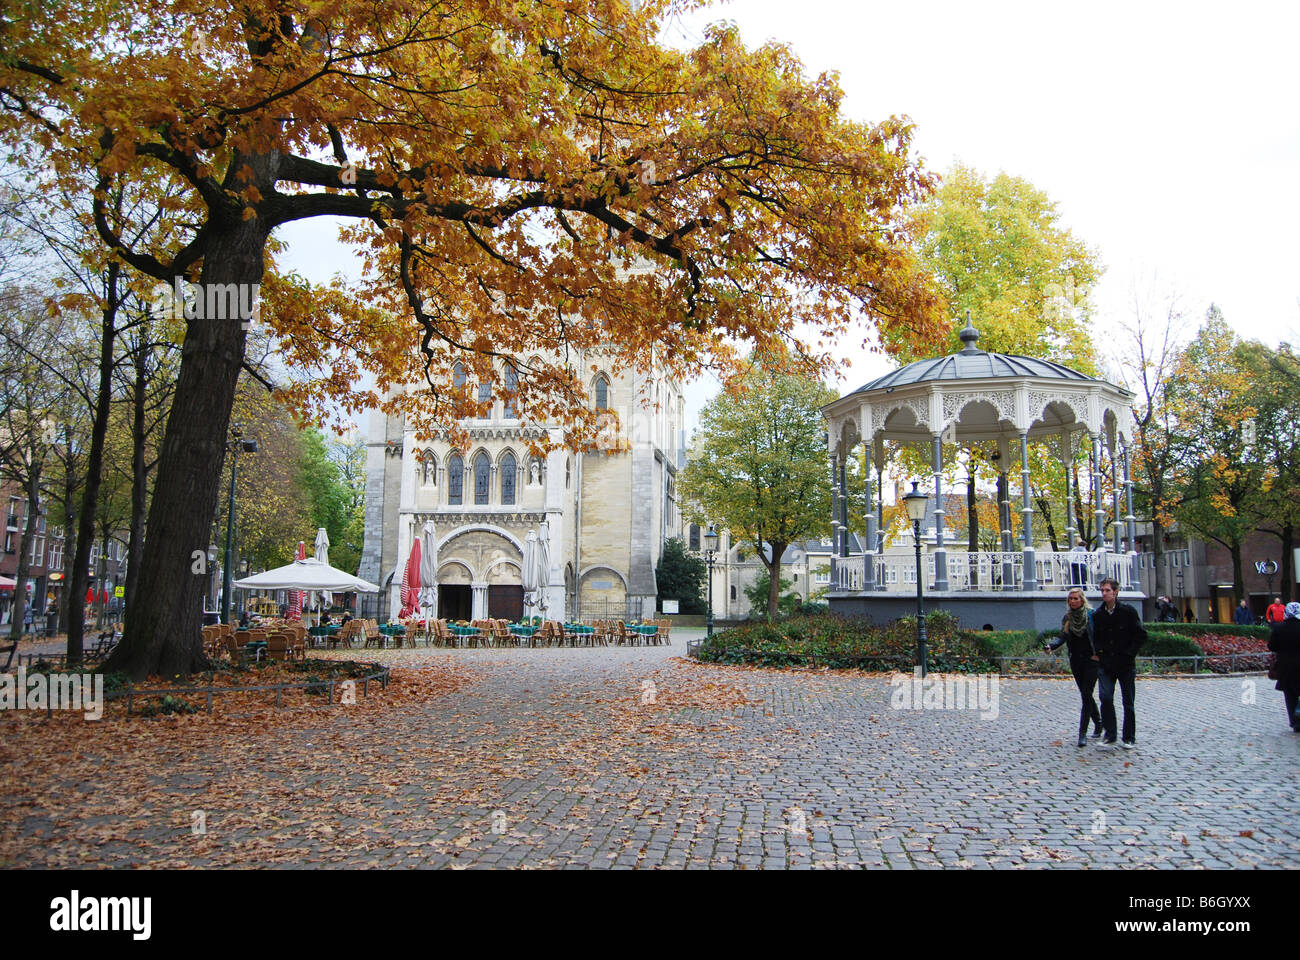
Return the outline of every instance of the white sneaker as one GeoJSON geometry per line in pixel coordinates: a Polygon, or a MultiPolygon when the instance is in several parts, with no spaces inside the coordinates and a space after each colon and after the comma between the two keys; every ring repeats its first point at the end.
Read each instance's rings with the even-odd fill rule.
{"type": "Polygon", "coordinates": [[[1129,741],[1125,740],[1127,741],[1122,741],[1122,745],[1123,749],[1130,750],[1135,748],[1136,744],[1134,741],[1129,741]]]}

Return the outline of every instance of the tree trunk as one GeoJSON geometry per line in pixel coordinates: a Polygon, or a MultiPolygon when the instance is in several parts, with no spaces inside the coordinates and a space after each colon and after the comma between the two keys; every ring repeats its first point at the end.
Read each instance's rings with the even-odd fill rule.
{"type": "MultiPolygon", "coordinates": [[[[32,540],[36,536],[39,519],[39,500],[41,465],[33,451],[23,490],[27,494],[26,517],[20,540],[14,590],[13,620],[11,626],[11,638],[17,641],[23,634],[23,622],[27,605],[26,589],[30,568],[29,560],[32,540]]],[[[38,600],[33,594],[33,602],[38,600]]]]}
{"type": "MultiPolygon", "coordinates": [[[[206,555],[212,518],[215,512],[229,422],[245,347],[245,329],[239,319],[210,319],[206,315],[188,320],[179,374],[158,464],[139,578],[146,587],[128,608],[123,639],[104,667],[139,679],[151,674],[170,676],[188,674],[204,665],[200,628],[204,590],[208,580],[206,555]]],[[[200,291],[214,284],[261,284],[267,232],[257,218],[246,220],[227,215],[213,220],[211,238],[204,255],[200,291]]]]}
{"type": "Polygon", "coordinates": [[[85,627],[84,599],[89,579],[88,566],[102,476],[104,453],[111,401],[114,345],[116,340],[116,324],[120,267],[117,263],[110,263],[105,282],[106,295],[102,318],[98,383],[90,448],[87,463],[74,557],[68,582],[67,660],[70,665],[82,661],[85,627]]]}
{"type": "Polygon", "coordinates": [[[1279,585],[1279,593],[1284,603],[1288,603],[1292,600],[1294,579],[1293,572],[1294,525],[1285,522],[1281,527],[1280,535],[1281,539],[1282,553],[1280,568],[1281,581],[1279,585]]]}
{"type": "Polygon", "coordinates": [[[1238,604],[1242,600],[1249,600],[1245,592],[1242,562],[1242,549],[1240,541],[1234,541],[1229,547],[1232,560],[1234,589],[1238,604]]]}
{"type": "Polygon", "coordinates": [[[781,543],[770,543],[772,556],[769,571],[768,621],[772,623],[778,612],[779,606],[781,561],[787,544],[781,543]]]}
{"type": "Polygon", "coordinates": [[[71,452],[73,448],[72,428],[70,424],[65,426],[64,443],[65,468],[64,473],[64,530],[62,616],[60,623],[65,634],[69,632],[69,625],[73,604],[73,596],[70,583],[70,574],[78,540],[77,535],[78,516],[76,491],[78,486],[75,476],[74,460],[71,452]]]}
{"type": "Polygon", "coordinates": [[[148,493],[146,459],[146,393],[148,385],[149,331],[146,323],[141,336],[141,347],[136,357],[135,366],[132,430],[132,470],[131,511],[127,552],[128,563],[124,587],[125,608],[129,610],[136,597],[136,589],[139,582],[140,559],[142,555],[148,493]]]}
{"type": "MultiPolygon", "coordinates": [[[[1158,518],[1153,517],[1152,522],[1153,541],[1152,546],[1152,552],[1154,569],[1153,574],[1153,590],[1155,597],[1166,595],[1163,565],[1164,552],[1163,545],[1163,525],[1158,518]]],[[[1179,613],[1181,617],[1181,609],[1179,613]]]]}

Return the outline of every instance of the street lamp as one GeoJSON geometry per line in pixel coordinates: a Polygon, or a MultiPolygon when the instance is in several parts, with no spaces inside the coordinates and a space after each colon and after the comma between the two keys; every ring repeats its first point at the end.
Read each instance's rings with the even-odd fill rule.
{"type": "Polygon", "coordinates": [[[1186,606],[1184,596],[1184,574],[1181,570],[1176,573],[1176,579],[1177,589],[1180,600],[1178,614],[1178,619],[1181,620],[1184,618],[1184,613],[1186,606]]]}
{"type": "Polygon", "coordinates": [[[256,453],[258,448],[256,440],[241,440],[242,430],[236,425],[230,429],[231,441],[228,448],[233,454],[231,479],[229,491],[227,525],[223,577],[223,590],[221,604],[221,623],[230,623],[230,599],[232,588],[233,525],[235,506],[235,494],[237,471],[237,461],[239,452],[256,453]]]}
{"type": "MultiPolygon", "coordinates": [[[[212,596],[214,608],[217,608],[216,587],[216,567],[219,554],[218,548],[215,543],[209,545],[207,556],[209,568],[209,590],[212,596]]],[[[204,607],[205,612],[208,610],[206,601],[204,607]]]]}
{"type": "Polygon", "coordinates": [[[714,623],[712,597],[713,569],[718,545],[720,539],[714,524],[710,523],[704,535],[706,562],[708,569],[708,616],[706,632],[706,636],[712,636],[714,628],[714,623]]]}
{"type": "Polygon", "coordinates": [[[917,482],[912,482],[912,490],[903,497],[908,516],[912,522],[916,555],[917,600],[917,660],[922,676],[926,676],[928,671],[926,643],[926,631],[923,604],[923,590],[921,560],[921,523],[925,516],[928,498],[926,494],[919,491],[917,482]]]}

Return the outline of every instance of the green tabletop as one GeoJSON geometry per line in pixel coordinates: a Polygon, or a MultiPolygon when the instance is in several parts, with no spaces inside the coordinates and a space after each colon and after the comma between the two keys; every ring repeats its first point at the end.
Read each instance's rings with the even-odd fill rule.
{"type": "Polygon", "coordinates": [[[449,629],[454,635],[461,636],[476,636],[480,634],[480,628],[471,626],[467,626],[449,625],[449,629]]]}
{"type": "Polygon", "coordinates": [[[538,627],[531,625],[526,625],[512,624],[509,629],[513,635],[529,637],[534,635],[538,627]]]}
{"type": "Polygon", "coordinates": [[[627,628],[642,635],[655,635],[658,629],[656,625],[629,625],[627,628]]]}

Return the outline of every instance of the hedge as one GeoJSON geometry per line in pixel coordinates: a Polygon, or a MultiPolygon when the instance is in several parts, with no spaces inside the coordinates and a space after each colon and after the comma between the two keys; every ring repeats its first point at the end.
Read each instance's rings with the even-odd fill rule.
{"type": "Polygon", "coordinates": [[[1149,631],[1157,630],[1163,633],[1172,633],[1196,636],[1210,634],[1267,638],[1270,634],[1270,627],[1266,625],[1248,625],[1208,623],[1179,623],[1150,621],[1145,624],[1149,631]]]}

